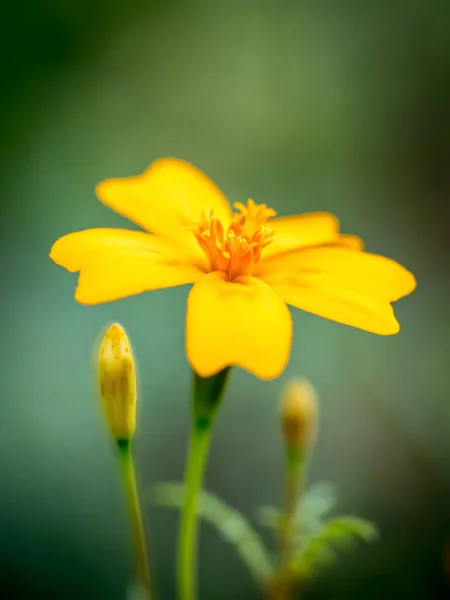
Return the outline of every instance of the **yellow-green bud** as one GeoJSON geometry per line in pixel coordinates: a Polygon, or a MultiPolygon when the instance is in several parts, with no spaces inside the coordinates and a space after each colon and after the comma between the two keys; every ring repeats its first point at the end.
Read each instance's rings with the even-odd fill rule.
{"type": "Polygon", "coordinates": [[[312,385],[305,379],[299,378],[291,380],[287,383],[282,393],[281,400],[281,409],[282,423],[286,444],[289,449],[296,450],[304,449],[312,444],[314,440],[316,432],[317,412],[318,401],[316,392],[312,385]]]}
{"type": "Polygon", "coordinates": [[[115,440],[131,440],[135,430],[136,402],[136,375],[133,355],[129,340],[123,328],[115,322],[109,328],[104,336],[99,349],[98,366],[99,387],[103,410],[107,424],[111,434],[115,440]]]}

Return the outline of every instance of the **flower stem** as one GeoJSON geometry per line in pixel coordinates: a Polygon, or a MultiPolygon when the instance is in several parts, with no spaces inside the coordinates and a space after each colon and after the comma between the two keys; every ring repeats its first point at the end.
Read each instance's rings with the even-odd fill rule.
{"type": "Polygon", "coordinates": [[[118,440],[117,444],[119,451],[119,464],[126,496],[132,533],[136,564],[136,572],[139,586],[145,594],[146,592],[149,598],[153,598],[151,581],[149,569],[146,544],[140,504],[130,440],[118,440]]]}
{"type": "Polygon", "coordinates": [[[211,436],[211,427],[202,431],[193,429],[188,453],[186,475],[185,497],[179,537],[178,574],[179,597],[183,600],[194,600],[196,596],[195,567],[196,559],[196,516],[198,496],[201,487],[211,436]]]}
{"type": "Polygon", "coordinates": [[[299,501],[305,470],[305,453],[301,451],[287,452],[285,471],[284,495],[283,512],[281,520],[279,535],[280,553],[280,560],[283,567],[287,566],[293,549],[295,533],[295,515],[299,501]]]}
{"type": "Polygon", "coordinates": [[[192,423],[185,475],[185,495],[180,527],[178,547],[178,592],[179,600],[195,600],[197,595],[196,582],[196,548],[197,512],[198,498],[203,479],[212,432],[212,428],[223,394],[230,369],[228,368],[211,377],[203,378],[194,373],[192,400],[192,423]]]}
{"type": "Polygon", "coordinates": [[[274,600],[290,600],[295,592],[297,598],[299,593],[299,581],[292,577],[290,569],[290,562],[294,548],[294,544],[299,543],[295,539],[296,526],[295,521],[298,504],[306,473],[306,453],[304,449],[298,448],[288,448],[286,454],[283,509],[278,532],[279,554],[279,562],[278,571],[269,589],[269,599],[274,600]]]}

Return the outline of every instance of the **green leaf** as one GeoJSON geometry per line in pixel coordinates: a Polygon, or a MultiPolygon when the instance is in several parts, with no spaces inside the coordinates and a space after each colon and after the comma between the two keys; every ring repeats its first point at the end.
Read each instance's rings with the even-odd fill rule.
{"type": "Polygon", "coordinates": [[[297,575],[303,578],[308,578],[315,574],[319,569],[333,563],[337,560],[339,551],[350,549],[359,541],[371,542],[378,538],[377,528],[371,522],[355,517],[349,516],[331,519],[325,522],[317,529],[304,537],[299,550],[293,559],[290,568],[297,575]]]}
{"type": "Polygon", "coordinates": [[[337,494],[336,487],[332,484],[328,482],[317,482],[309,488],[305,492],[302,500],[298,508],[298,515],[303,525],[310,527],[320,524],[328,513],[334,508],[337,502],[337,494]]]}
{"type": "Polygon", "coordinates": [[[126,595],[126,600],[152,600],[149,590],[137,582],[131,584],[128,588],[126,595]]]}
{"type": "Polygon", "coordinates": [[[278,529],[282,512],[277,508],[269,506],[265,506],[258,509],[257,514],[257,518],[260,524],[271,529],[278,529]]]}
{"type": "MultiPolygon", "coordinates": [[[[302,531],[302,535],[306,531],[317,529],[321,524],[324,518],[334,507],[337,501],[337,495],[335,486],[327,482],[318,482],[305,491],[297,509],[295,520],[297,532],[302,531]]],[[[262,507],[257,514],[258,519],[261,524],[272,529],[278,529],[282,513],[278,508],[272,507],[262,507]]]]}
{"type": "MultiPolygon", "coordinates": [[[[234,546],[251,574],[258,584],[264,585],[273,574],[272,562],[266,550],[260,537],[243,515],[223,502],[213,495],[203,490],[200,494],[197,514],[215,527],[222,538],[234,546]]],[[[153,503],[159,506],[166,507],[179,508],[183,505],[184,489],[183,484],[167,483],[161,483],[154,486],[152,497],[153,503]]]]}

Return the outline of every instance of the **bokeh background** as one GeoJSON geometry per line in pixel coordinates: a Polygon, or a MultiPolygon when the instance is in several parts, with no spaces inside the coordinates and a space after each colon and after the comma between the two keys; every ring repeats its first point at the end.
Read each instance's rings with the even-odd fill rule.
{"type": "MultiPolygon", "coordinates": [[[[151,483],[182,478],[189,419],[189,369],[184,355],[183,332],[187,288],[159,291],[96,307],[79,306],[72,300],[76,278],[47,259],[52,242],[66,232],[94,226],[128,226],[125,220],[95,201],[94,185],[103,178],[140,173],[155,157],[176,156],[196,164],[213,178],[233,202],[253,198],[275,207],[281,215],[326,209],[339,216],[344,231],[362,235],[369,250],[393,257],[417,274],[418,290],[396,305],[402,331],[393,338],[378,337],[293,310],[295,330],[292,357],[284,375],[274,382],[263,382],[236,368],[217,425],[206,486],[251,518],[257,506],[280,503],[282,451],[276,396],[289,376],[304,375],[314,383],[321,397],[320,432],[310,480],[331,480],[340,487],[340,512],[358,514],[379,523],[382,541],[349,554],[339,567],[325,571],[304,593],[305,599],[434,599],[450,597],[450,316],[449,312],[450,72],[450,4],[448,0],[342,1],[197,0],[193,1],[24,0],[4,4],[0,26],[1,94],[1,313],[2,317],[0,431],[1,491],[0,504],[1,597],[15,599],[123,599],[132,565],[128,533],[114,459],[93,392],[92,348],[105,324],[116,319],[128,329],[139,361],[141,399],[136,445],[154,559],[163,600],[174,598],[174,565],[177,513],[151,507],[148,499],[151,483]]],[[[260,596],[233,550],[208,526],[201,528],[200,589],[202,599],[256,599],[260,596]]]]}

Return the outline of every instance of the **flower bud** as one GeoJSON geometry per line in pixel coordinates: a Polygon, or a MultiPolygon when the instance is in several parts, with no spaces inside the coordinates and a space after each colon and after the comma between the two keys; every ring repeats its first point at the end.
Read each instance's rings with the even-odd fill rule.
{"type": "Polygon", "coordinates": [[[104,336],[99,349],[98,367],[99,387],[103,410],[107,424],[111,434],[116,441],[123,440],[129,441],[133,436],[135,429],[136,403],[136,376],[133,356],[129,340],[123,328],[115,322],[109,328],[104,336]]]}
{"type": "Polygon", "coordinates": [[[316,391],[306,379],[298,378],[292,380],[287,383],[282,393],[281,400],[281,406],[282,426],[287,447],[291,450],[301,450],[306,448],[313,443],[316,431],[317,411],[317,407],[318,403],[316,391]]]}

